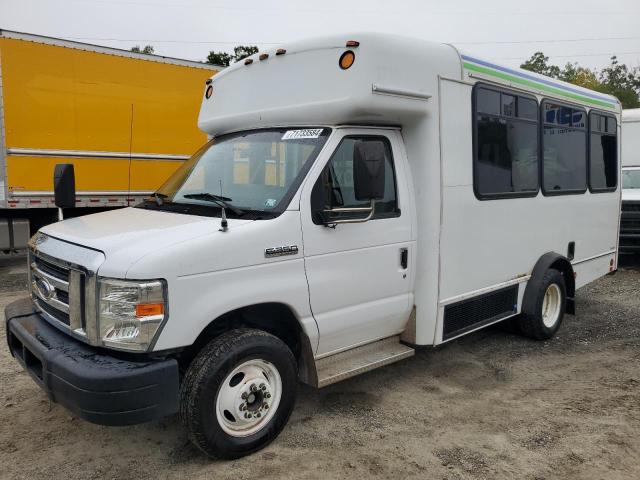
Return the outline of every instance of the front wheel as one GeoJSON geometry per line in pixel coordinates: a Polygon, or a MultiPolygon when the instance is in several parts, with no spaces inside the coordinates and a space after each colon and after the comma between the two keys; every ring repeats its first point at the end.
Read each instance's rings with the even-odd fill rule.
{"type": "Polygon", "coordinates": [[[286,344],[276,337],[263,331],[250,329],[239,329],[230,331],[212,340],[196,357],[187,371],[181,389],[180,415],[192,442],[210,457],[231,459],[246,455],[262,448],[272,441],[284,427],[293,409],[297,387],[297,368],[294,356],[286,344]]]}
{"type": "Polygon", "coordinates": [[[564,316],[566,304],[566,288],[564,278],[560,271],[553,269],[549,269],[545,274],[537,288],[535,293],[536,297],[532,311],[523,311],[518,321],[521,332],[526,336],[539,340],[543,340],[551,338],[559,328],[564,316]]]}

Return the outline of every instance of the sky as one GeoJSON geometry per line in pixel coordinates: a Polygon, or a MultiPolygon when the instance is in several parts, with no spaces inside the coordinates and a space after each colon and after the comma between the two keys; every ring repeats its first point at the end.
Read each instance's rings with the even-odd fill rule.
{"type": "Polygon", "coordinates": [[[128,49],[135,45],[153,44],[156,54],[203,61],[210,50],[231,51],[235,45],[248,44],[268,48],[302,38],[326,34],[371,31],[394,33],[439,42],[452,43],[467,53],[510,66],[517,66],[537,51],[543,51],[554,64],[562,65],[570,61],[599,70],[609,64],[610,55],[617,55],[622,63],[640,68],[640,0],[537,0],[533,2],[518,0],[325,0],[312,2],[299,0],[44,0],[0,0],[0,28],[128,49]]]}

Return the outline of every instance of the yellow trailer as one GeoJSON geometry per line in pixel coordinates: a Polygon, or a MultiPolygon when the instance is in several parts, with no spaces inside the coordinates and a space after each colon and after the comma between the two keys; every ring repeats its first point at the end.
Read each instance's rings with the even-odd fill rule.
{"type": "Polygon", "coordinates": [[[75,168],[78,212],[134,204],[152,192],[186,159],[207,140],[196,124],[205,81],[223,67],[173,58],[138,53],[41,36],[0,30],[0,250],[23,248],[29,232],[24,225],[31,225],[31,230],[56,219],[53,197],[53,168],[57,163],[73,163],[75,168]]]}

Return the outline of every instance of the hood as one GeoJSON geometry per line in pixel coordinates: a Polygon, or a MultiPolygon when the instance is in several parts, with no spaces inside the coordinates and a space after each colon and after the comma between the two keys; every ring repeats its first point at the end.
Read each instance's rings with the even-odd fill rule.
{"type": "MultiPolygon", "coordinates": [[[[162,211],[158,211],[135,208],[124,208],[65,220],[44,227],[40,230],[45,234],[55,238],[101,251],[105,254],[107,260],[100,270],[102,276],[123,276],[131,264],[146,254],[163,249],[172,245],[203,236],[219,235],[220,218],[198,216],[162,211]]],[[[252,222],[252,220],[228,219],[229,230],[252,222]]]]}
{"type": "Polygon", "coordinates": [[[623,189],[622,192],[622,201],[640,201],[640,189],[635,188],[633,189],[623,189]]]}

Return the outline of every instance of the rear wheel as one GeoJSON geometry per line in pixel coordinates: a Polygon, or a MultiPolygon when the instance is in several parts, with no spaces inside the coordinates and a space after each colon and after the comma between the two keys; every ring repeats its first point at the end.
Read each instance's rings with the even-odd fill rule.
{"type": "Polygon", "coordinates": [[[545,274],[537,288],[536,294],[536,300],[533,304],[532,311],[523,311],[519,319],[519,327],[522,333],[531,338],[542,340],[551,338],[556,332],[562,322],[565,311],[566,303],[566,288],[563,274],[554,269],[549,269],[545,274]]]}
{"type": "Polygon", "coordinates": [[[236,458],[246,455],[264,447],[278,435],[288,420],[294,406],[297,386],[297,371],[295,359],[291,351],[280,339],[263,331],[250,329],[238,329],[226,333],[214,339],[198,354],[187,371],[181,389],[181,418],[194,444],[210,457],[219,458],[236,458]]]}

